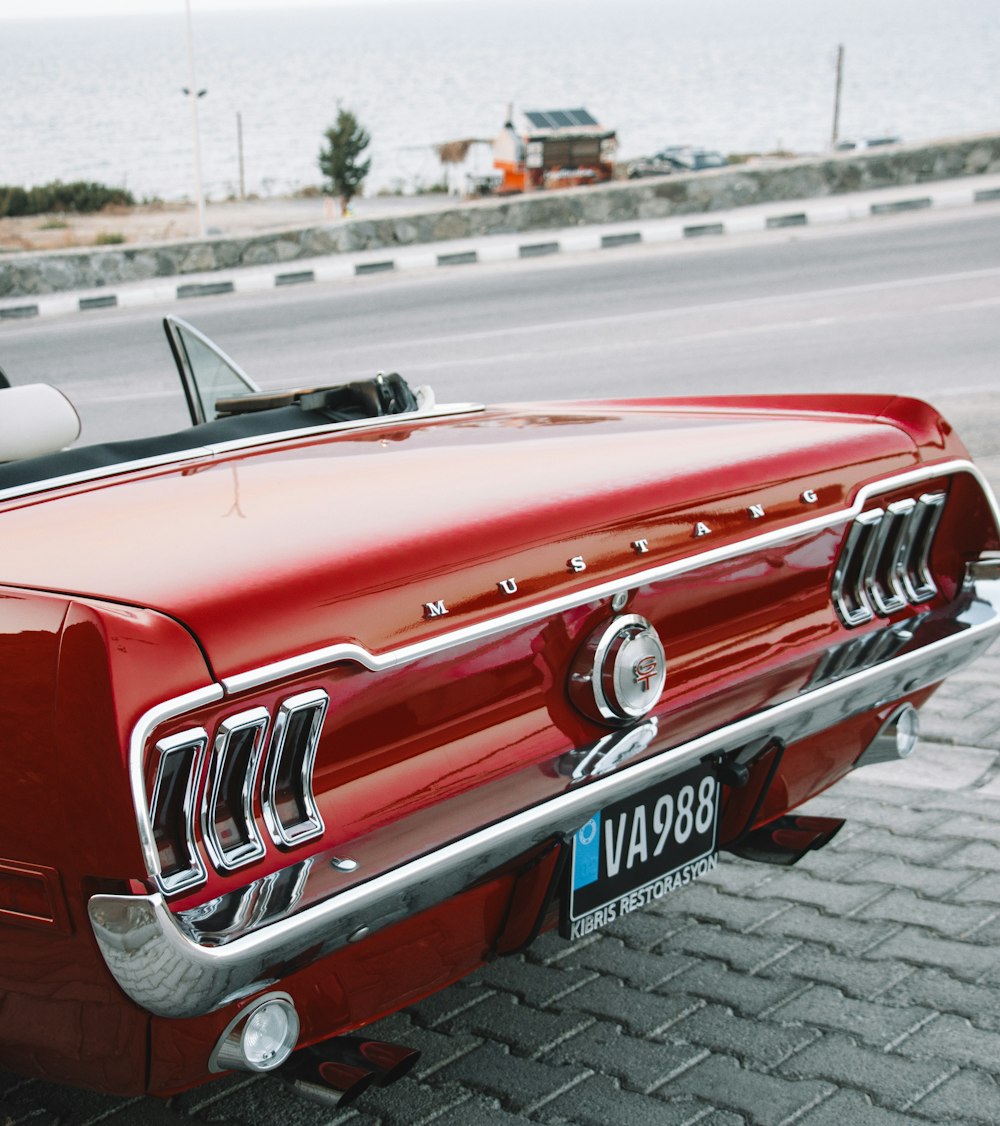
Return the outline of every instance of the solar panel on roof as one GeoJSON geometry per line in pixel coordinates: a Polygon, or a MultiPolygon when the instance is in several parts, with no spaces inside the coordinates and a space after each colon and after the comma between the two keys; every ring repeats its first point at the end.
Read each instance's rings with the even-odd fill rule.
{"type": "Polygon", "coordinates": [[[531,126],[536,129],[545,129],[568,128],[598,125],[597,121],[586,109],[580,108],[576,109],[543,111],[537,110],[525,111],[524,115],[531,126]]]}
{"type": "Polygon", "coordinates": [[[565,112],[573,118],[573,124],[577,125],[586,126],[598,125],[598,123],[586,109],[581,108],[570,110],[565,112]]]}

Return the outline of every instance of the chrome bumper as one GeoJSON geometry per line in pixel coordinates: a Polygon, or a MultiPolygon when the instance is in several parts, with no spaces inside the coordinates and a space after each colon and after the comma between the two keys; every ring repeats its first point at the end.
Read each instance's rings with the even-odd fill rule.
{"type": "MultiPolygon", "coordinates": [[[[295,896],[287,891],[308,872],[308,864],[297,864],[201,908],[174,915],[162,896],[94,896],[88,905],[93,929],[109,969],[126,994],[147,1011],[164,1017],[194,1017],[210,1012],[340,948],[451,897],[533,847],[560,835],[568,837],[597,810],[664,779],[709,754],[734,750],[761,736],[775,736],[790,744],[828,728],[841,721],[935,683],[985,650],[1000,630],[1000,568],[995,562],[974,565],[963,591],[950,606],[832,648],[800,695],[645,759],[593,778],[566,792],[295,912],[295,896]],[[267,903],[282,878],[286,887],[278,910],[244,910],[244,905],[267,903]]],[[[579,762],[581,752],[570,751],[565,760],[579,762]]]]}

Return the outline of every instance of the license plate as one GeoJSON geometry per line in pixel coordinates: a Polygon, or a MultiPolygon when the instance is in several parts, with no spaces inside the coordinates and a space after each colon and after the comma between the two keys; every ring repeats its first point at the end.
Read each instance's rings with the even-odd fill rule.
{"type": "Polygon", "coordinates": [[[687,885],[716,867],[718,859],[717,838],[720,788],[711,766],[701,764],[635,795],[612,804],[599,811],[575,834],[572,844],[572,860],[564,892],[560,932],[570,939],[582,937],[687,885]]]}

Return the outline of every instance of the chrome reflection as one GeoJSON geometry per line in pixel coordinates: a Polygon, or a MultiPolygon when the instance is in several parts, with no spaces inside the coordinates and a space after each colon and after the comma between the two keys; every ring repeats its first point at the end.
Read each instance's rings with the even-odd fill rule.
{"type": "Polygon", "coordinates": [[[284,918],[293,913],[302,899],[315,858],[310,857],[259,879],[244,887],[215,898],[199,906],[177,914],[175,918],[192,940],[206,946],[221,946],[235,937],[284,918]]]}
{"type": "Polygon", "coordinates": [[[885,507],[862,512],[852,523],[836,563],[831,584],[831,596],[838,614],[844,624],[851,629],[866,623],[878,616],[885,617],[910,605],[918,605],[933,599],[938,589],[930,567],[930,553],[947,495],[942,491],[896,501],[885,507]]]}

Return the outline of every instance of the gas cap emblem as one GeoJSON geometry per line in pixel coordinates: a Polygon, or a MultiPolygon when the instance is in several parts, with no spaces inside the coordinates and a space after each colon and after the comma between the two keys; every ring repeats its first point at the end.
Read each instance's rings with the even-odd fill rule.
{"type": "Polygon", "coordinates": [[[666,671],[665,652],[655,629],[649,621],[638,615],[622,615],[599,627],[590,635],[575,660],[569,679],[570,695],[575,705],[589,717],[603,722],[617,724],[628,723],[647,715],[657,703],[664,687],[666,671]]]}

